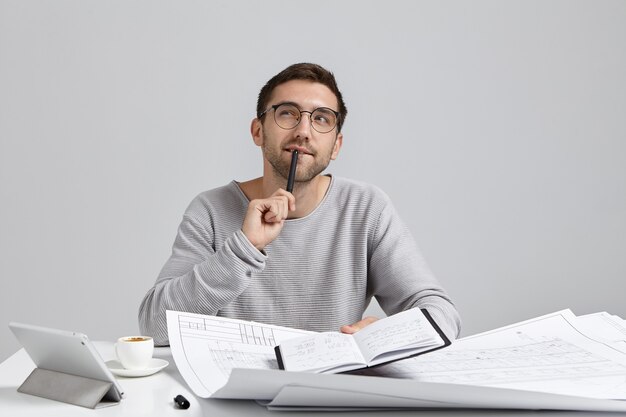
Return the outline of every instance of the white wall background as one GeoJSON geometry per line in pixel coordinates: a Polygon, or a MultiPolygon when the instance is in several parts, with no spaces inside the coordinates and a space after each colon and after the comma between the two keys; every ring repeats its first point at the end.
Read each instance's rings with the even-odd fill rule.
{"type": "Polygon", "coordinates": [[[197,193],[235,179],[244,180],[261,175],[261,155],[248,136],[258,91],[266,80],[293,62],[316,61],[335,72],[349,108],[342,153],[329,172],[377,184],[388,192],[413,232],[432,268],[457,302],[466,335],[568,307],[578,314],[607,310],[626,318],[626,1],[315,1],[170,1],[0,0],[0,361],[20,348],[6,326],[12,320],[82,331],[98,341],[137,332],[137,307],[167,258],[184,208],[197,193]]]}

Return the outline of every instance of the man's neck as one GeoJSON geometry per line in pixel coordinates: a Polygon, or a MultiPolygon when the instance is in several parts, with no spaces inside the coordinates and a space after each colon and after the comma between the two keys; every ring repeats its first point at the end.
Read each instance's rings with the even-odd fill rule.
{"type": "MultiPolygon", "coordinates": [[[[296,211],[290,212],[288,218],[299,218],[304,217],[311,213],[319,204],[324,197],[330,185],[330,176],[319,175],[308,182],[296,182],[292,193],[296,199],[296,211]]],[[[264,176],[252,180],[240,183],[240,187],[249,200],[267,198],[280,188],[286,189],[286,181],[273,176],[264,176]]]]}

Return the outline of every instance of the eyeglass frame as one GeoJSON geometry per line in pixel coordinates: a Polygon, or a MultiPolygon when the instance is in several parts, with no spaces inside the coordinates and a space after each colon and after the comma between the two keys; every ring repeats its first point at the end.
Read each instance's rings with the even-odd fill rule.
{"type": "Polygon", "coordinates": [[[329,133],[333,130],[339,125],[339,121],[340,113],[336,111],[331,108],[322,106],[316,108],[311,111],[301,110],[299,106],[295,103],[291,102],[283,102],[271,106],[261,113],[259,114],[258,119],[260,119],[273,108],[274,112],[274,121],[278,127],[284,130],[291,130],[296,128],[300,123],[302,119],[302,113],[308,113],[311,126],[315,131],[322,134],[329,133]],[[276,120],[275,114],[276,109],[283,105],[290,105],[296,108],[300,112],[300,116],[297,123],[293,127],[289,128],[285,128],[280,125],[276,120]],[[334,114],[336,118],[334,126],[329,130],[325,132],[321,132],[315,128],[313,122],[311,118],[313,113],[320,109],[324,109],[328,110],[334,114]]]}

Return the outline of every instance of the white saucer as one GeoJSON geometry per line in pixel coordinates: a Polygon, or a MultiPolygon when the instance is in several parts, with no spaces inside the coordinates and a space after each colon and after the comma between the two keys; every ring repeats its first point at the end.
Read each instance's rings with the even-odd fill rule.
{"type": "Polygon", "coordinates": [[[132,370],[124,368],[119,361],[115,360],[111,360],[106,362],[107,366],[112,373],[118,376],[127,377],[141,377],[151,375],[161,370],[170,364],[167,360],[152,358],[148,364],[147,368],[139,369],[134,369],[132,370]]]}

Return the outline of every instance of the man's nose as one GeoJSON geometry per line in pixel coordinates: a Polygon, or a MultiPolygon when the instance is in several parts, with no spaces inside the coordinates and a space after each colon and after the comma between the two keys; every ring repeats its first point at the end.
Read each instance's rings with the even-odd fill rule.
{"type": "Polygon", "coordinates": [[[311,113],[307,111],[302,111],[300,120],[296,128],[296,136],[302,138],[309,139],[311,135],[312,126],[311,121],[311,113]]]}

